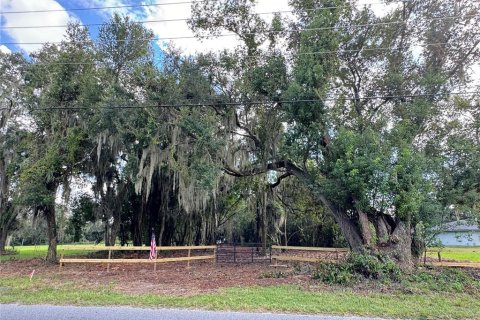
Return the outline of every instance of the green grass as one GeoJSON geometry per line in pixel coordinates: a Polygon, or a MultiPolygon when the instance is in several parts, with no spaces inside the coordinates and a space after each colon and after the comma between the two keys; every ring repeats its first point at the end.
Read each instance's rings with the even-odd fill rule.
{"type": "Polygon", "coordinates": [[[480,297],[466,294],[439,294],[369,293],[360,294],[348,289],[338,289],[321,292],[310,291],[300,287],[290,286],[255,287],[245,288],[230,288],[216,294],[203,294],[185,297],[181,297],[147,294],[129,294],[117,292],[108,287],[102,287],[91,290],[79,288],[72,290],[74,283],[64,283],[54,287],[38,278],[31,281],[26,277],[0,278],[0,286],[3,292],[0,296],[0,303],[22,303],[31,304],[36,303],[57,304],[94,305],[125,305],[147,307],[166,307],[199,308],[215,310],[232,310],[288,312],[315,314],[335,314],[398,317],[422,319],[480,319],[480,297]]]}
{"type": "MultiPolygon", "coordinates": [[[[0,256],[0,261],[17,260],[22,260],[38,258],[45,258],[47,253],[48,245],[37,245],[35,246],[15,246],[13,250],[12,247],[6,247],[8,254],[0,256]]],[[[91,252],[87,250],[83,250],[82,247],[92,247],[91,243],[86,245],[75,245],[80,250],[65,250],[65,256],[74,255],[79,255],[91,252]]],[[[57,249],[57,253],[59,256],[62,251],[63,245],[58,245],[57,249]]],[[[74,246],[72,245],[65,245],[70,247],[74,246]]]]}
{"type": "MultiPolygon", "coordinates": [[[[441,254],[442,259],[461,260],[465,260],[475,262],[480,262],[480,247],[447,247],[445,248],[440,248],[441,254]]],[[[430,252],[426,255],[433,258],[438,258],[437,253],[435,252],[430,252]]],[[[435,250],[436,248],[430,248],[435,250]]]]}
{"type": "MultiPolygon", "coordinates": [[[[442,258],[446,259],[461,260],[465,260],[475,262],[480,262],[480,247],[449,247],[440,249],[442,258]]],[[[43,258],[46,256],[47,249],[47,245],[39,245],[35,246],[15,246],[15,254],[0,256],[0,261],[7,261],[11,259],[15,259],[20,260],[24,259],[43,258]]],[[[66,250],[65,255],[79,255],[90,252],[85,250],[66,250]]],[[[436,258],[438,253],[427,253],[428,257],[436,258]]],[[[63,245],[58,245],[58,254],[60,254],[63,245]]],[[[80,248],[93,245],[90,244],[85,245],[76,245],[80,248]]],[[[10,246],[7,250],[13,250],[10,246]]]]}
{"type": "MultiPolygon", "coordinates": [[[[408,277],[396,286],[387,284],[385,292],[376,289],[370,290],[363,282],[359,285],[365,289],[334,286],[308,289],[296,286],[283,286],[231,288],[212,294],[201,294],[185,297],[145,294],[132,294],[116,291],[113,286],[99,286],[94,288],[85,288],[83,284],[39,277],[34,277],[31,282],[28,277],[12,277],[0,278],[0,303],[33,303],[88,305],[124,305],[144,307],[165,307],[198,308],[217,310],[261,311],[318,314],[331,314],[377,316],[400,318],[427,319],[480,319],[480,282],[455,269],[450,270],[436,269],[432,271],[425,270],[408,277]]],[[[47,245],[15,247],[16,254],[4,256],[1,260],[41,258],[46,255],[47,245]]],[[[443,248],[442,257],[446,258],[450,254],[463,257],[468,260],[478,261],[478,248],[443,248]]],[[[79,250],[68,250],[65,254],[83,254],[88,251],[81,249],[87,245],[79,245],[79,250]]]]}

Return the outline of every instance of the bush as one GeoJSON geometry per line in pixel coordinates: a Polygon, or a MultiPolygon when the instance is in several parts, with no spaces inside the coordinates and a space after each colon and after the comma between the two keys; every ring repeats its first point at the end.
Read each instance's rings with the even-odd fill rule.
{"type": "Polygon", "coordinates": [[[351,254],[347,260],[341,264],[333,263],[320,263],[317,267],[313,274],[313,278],[329,284],[348,284],[363,279],[374,279],[384,281],[399,281],[401,277],[402,273],[401,269],[392,261],[385,257],[363,254],[351,254]]]}
{"type": "Polygon", "coordinates": [[[315,270],[312,275],[314,279],[317,279],[325,283],[332,284],[346,284],[350,283],[354,281],[356,277],[346,265],[331,263],[320,263],[315,270]]]}
{"type": "Polygon", "coordinates": [[[449,268],[440,268],[436,269],[423,269],[407,277],[403,283],[406,288],[423,291],[426,290],[431,291],[454,292],[480,292],[480,281],[476,280],[474,275],[469,274],[464,270],[449,268]]]}
{"type": "Polygon", "coordinates": [[[392,261],[389,259],[381,256],[377,256],[362,254],[358,254],[352,253],[347,261],[347,263],[351,264],[352,272],[360,275],[368,279],[390,280],[397,281],[399,280],[402,273],[401,269],[392,261]]]}

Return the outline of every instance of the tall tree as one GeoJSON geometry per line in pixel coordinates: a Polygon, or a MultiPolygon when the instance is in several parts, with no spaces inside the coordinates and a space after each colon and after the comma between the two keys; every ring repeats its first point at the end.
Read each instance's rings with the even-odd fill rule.
{"type": "MultiPolygon", "coordinates": [[[[284,60],[283,70],[291,69],[287,90],[269,88],[263,96],[269,103],[263,108],[274,111],[267,117],[285,125],[278,130],[269,122],[261,123],[258,111],[254,116],[256,127],[239,126],[243,131],[236,139],[243,137],[253,160],[246,168],[226,166],[226,173],[238,176],[247,176],[273,170],[279,171],[279,180],[291,173],[310,190],[318,202],[324,205],[338,224],[351,248],[356,251],[381,252],[396,260],[406,269],[413,265],[412,253],[419,254],[414,229],[420,218],[421,206],[432,199],[436,187],[434,176],[439,167],[432,167],[424,147],[435,130],[433,124],[444,116],[444,107],[453,104],[448,94],[456,89],[454,84],[465,83],[469,68],[479,55],[478,17],[467,13],[478,12],[478,5],[473,1],[464,1],[439,7],[435,1],[408,1],[400,4],[383,17],[376,16],[368,7],[358,8],[354,2],[344,1],[317,2],[306,0],[291,1],[297,16],[287,36],[294,59],[291,65],[284,60]],[[264,148],[268,140],[277,142],[274,152],[265,153],[264,148]],[[281,139],[275,139],[279,132],[283,135],[281,139]]],[[[252,7],[254,1],[205,1],[193,6],[194,13],[191,23],[193,28],[211,32],[212,37],[222,28],[235,32],[242,29],[238,14],[252,7]],[[204,22],[214,21],[214,29],[204,22]]],[[[281,78],[271,70],[264,72],[262,64],[268,65],[269,60],[256,51],[257,62],[244,72],[255,75],[257,71],[266,75],[255,88],[259,88],[281,78]]],[[[248,98],[248,87],[237,86],[237,97],[248,98]]],[[[253,51],[248,49],[254,42],[244,42],[248,60],[253,51]]],[[[436,212],[421,216],[427,219],[436,212]]]]}
{"type": "Polygon", "coordinates": [[[21,122],[22,103],[21,99],[22,79],[25,65],[25,61],[20,54],[7,54],[0,52],[0,144],[0,254],[4,252],[7,237],[14,227],[19,208],[14,206],[14,187],[18,179],[18,167],[22,158],[21,141],[26,132],[25,127],[21,122]]]}
{"type": "Polygon", "coordinates": [[[24,204],[33,207],[36,212],[43,214],[46,219],[49,243],[47,261],[54,262],[56,258],[57,233],[55,215],[55,202],[60,185],[68,196],[69,178],[78,173],[79,168],[84,165],[93,150],[88,142],[89,119],[91,112],[87,110],[99,100],[101,88],[92,73],[95,69],[93,48],[87,30],[77,24],[70,24],[64,41],[58,46],[47,44],[39,51],[32,55],[33,63],[29,66],[25,79],[26,84],[25,101],[29,115],[35,129],[29,136],[29,145],[28,158],[22,165],[20,180],[20,187],[24,204]]]}

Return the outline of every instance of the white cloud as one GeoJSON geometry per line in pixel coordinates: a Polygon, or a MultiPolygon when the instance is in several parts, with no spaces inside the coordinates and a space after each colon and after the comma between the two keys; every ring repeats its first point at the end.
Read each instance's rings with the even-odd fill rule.
{"type": "MultiPolygon", "coordinates": [[[[180,48],[187,53],[204,52],[228,49],[232,49],[239,43],[237,37],[232,36],[201,40],[191,38],[168,40],[160,40],[158,44],[162,47],[166,42],[172,42],[175,46],[180,48]]],[[[190,4],[173,5],[145,7],[145,20],[185,19],[191,17],[191,8],[190,4]]],[[[145,26],[153,30],[155,36],[161,39],[167,38],[186,37],[192,37],[193,34],[189,28],[186,21],[170,21],[168,22],[162,22],[146,23],[145,26]]],[[[256,7],[256,13],[290,10],[287,0],[261,0],[256,7]]],[[[273,15],[261,15],[266,21],[270,21],[273,15]]]]}
{"type": "MultiPolygon", "coordinates": [[[[62,11],[48,12],[14,13],[5,13],[1,14],[3,23],[2,27],[29,26],[56,25],[66,25],[71,17],[58,2],[53,0],[0,0],[0,6],[1,12],[12,11],[52,10],[60,10],[62,11]]],[[[58,28],[45,28],[3,29],[13,40],[12,42],[57,42],[62,40],[65,32],[65,27],[58,28]]],[[[18,44],[18,47],[28,52],[41,48],[42,44],[18,44]]]]}
{"type": "Polygon", "coordinates": [[[402,5],[402,3],[400,2],[394,2],[387,4],[384,3],[379,1],[380,2],[372,2],[372,0],[360,0],[358,3],[358,8],[361,9],[365,6],[370,8],[376,16],[382,17],[386,16],[386,15],[402,5]]]}
{"type": "MultiPolygon", "coordinates": [[[[153,22],[144,24],[147,28],[152,29],[156,37],[161,39],[157,42],[161,48],[170,42],[187,53],[214,51],[233,48],[239,44],[238,38],[234,36],[220,37],[213,39],[206,39],[202,40],[191,38],[193,35],[185,21],[169,21],[165,22],[153,22]],[[169,39],[169,38],[186,37],[183,39],[169,39]]],[[[191,17],[191,4],[187,3],[158,6],[147,6],[134,8],[106,9],[98,13],[107,17],[116,12],[129,16],[135,20],[158,20],[187,19],[191,17]]],[[[280,11],[288,11],[292,9],[288,4],[288,0],[259,0],[256,5],[256,12],[260,13],[280,11]]],[[[132,2],[128,0],[78,0],[84,7],[99,6],[103,7],[128,5],[132,2]]],[[[373,11],[378,15],[383,15],[390,10],[394,8],[396,4],[387,5],[379,3],[371,4],[371,0],[359,0],[359,8],[363,5],[370,4],[373,11]]],[[[274,15],[262,15],[260,16],[269,23],[274,15]]],[[[151,3],[148,1],[141,2],[145,4],[151,3]]],[[[166,3],[175,1],[166,1],[166,3]]]]}
{"type": "Polygon", "coordinates": [[[132,18],[139,18],[138,13],[143,11],[143,7],[136,7],[114,8],[111,7],[127,6],[136,4],[128,0],[77,0],[79,6],[84,8],[95,7],[110,7],[110,9],[94,10],[96,12],[108,19],[111,16],[115,13],[132,16],[132,18]]]}
{"type": "Polygon", "coordinates": [[[0,51],[4,53],[8,53],[7,54],[11,53],[11,50],[7,47],[4,45],[0,45],[0,51]]]}

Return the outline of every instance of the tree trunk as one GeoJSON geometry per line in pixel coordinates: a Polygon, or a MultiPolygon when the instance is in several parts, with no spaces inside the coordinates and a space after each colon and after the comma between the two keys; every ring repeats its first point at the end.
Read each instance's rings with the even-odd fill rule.
{"type": "Polygon", "coordinates": [[[358,220],[364,245],[368,247],[371,245],[372,240],[372,236],[370,228],[370,226],[367,214],[361,209],[360,205],[356,199],[354,201],[355,208],[357,212],[358,216],[358,220]]]}
{"type": "Polygon", "coordinates": [[[164,242],[163,238],[164,238],[165,225],[166,221],[166,213],[167,213],[164,207],[164,210],[160,210],[161,206],[159,209],[159,215],[160,213],[161,215],[160,226],[158,240],[160,246],[165,243],[164,242]],[[162,212],[160,212],[160,211],[164,211],[162,212]]]}
{"type": "Polygon", "coordinates": [[[120,217],[114,217],[112,216],[114,220],[113,219],[113,223],[110,223],[110,219],[108,219],[105,223],[105,245],[108,246],[115,246],[115,244],[118,232],[120,228],[120,217]]]}
{"type": "Polygon", "coordinates": [[[143,193],[141,196],[141,202],[139,212],[138,214],[134,214],[132,218],[132,235],[133,245],[136,246],[141,246],[143,241],[143,220],[144,212],[146,208],[146,202],[145,204],[143,193]]]}
{"type": "Polygon", "coordinates": [[[57,232],[55,214],[55,204],[52,204],[44,206],[43,210],[47,223],[48,246],[48,250],[46,260],[51,263],[56,263],[56,256],[57,236],[57,232]]]}
{"type": "Polygon", "coordinates": [[[0,209],[0,219],[2,223],[0,226],[0,254],[6,253],[5,252],[6,240],[10,232],[15,221],[16,217],[18,213],[12,206],[11,202],[7,201],[4,201],[4,207],[0,209]]]}
{"type": "Polygon", "coordinates": [[[7,235],[13,221],[14,217],[11,219],[14,214],[13,210],[10,208],[11,204],[8,200],[8,178],[6,172],[6,168],[4,159],[0,157],[0,173],[1,177],[0,182],[0,254],[5,253],[5,248],[7,235]]]}
{"type": "Polygon", "coordinates": [[[389,231],[387,223],[382,215],[378,215],[375,220],[375,227],[377,235],[377,239],[379,246],[388,242],[389,235],[389,231]]]}
{"type": "MultiPolygon", "coordinates": [[[[363,235],[360,229],[361,228],[359,219],[353,219],[341,208],[329,200],[322,191],[311,175],[291,162],[284,160],[269,164],[268,169],[275,169],[281,167],[285,168],[299,179],[312,193],[316,200],[327,208],[332,215],[339,226],[352,251],[361,252],[365,250],[364,243],[368,242],[362,237],[369,234],[366,228],[368,219],[363,219],[364,225],[363,235]]],[[[405,222],[398,220],[391,223],[392,230],[387,230],[388,226],[385,221],[386,217],[377,216],[385,220],[381,222],[377,220],[376,227],[382,234],[386,230],[391,231],[388,241],[371,249],[386,254],[393,260],[397,262],[402,269],[411,269],[413,265],[412,256],[412,238],[410,228],[410,221],[405,222]]]]}
{"type": "Polygon", "coordinates": [[[363,241],[357,226],[351,218],[337,206],[327,199],[321,191],[312,176],[307,173],[292,163],[284,161],[280,161],[276,166],[282,166],[288,169],[293,174],[310,190],[316,201],[324,205],[332,215],[339,226],[352,251],[361,251],[364,249],[363,245],[363,241]]]}
{"type": "Polygon", "coordinates": [[[5,249],[8,232],[7,234],[7,228],[3,227],[0,230],[0,255],[5,253],[5,249]]]}
{"type": "Polygon", "coordinates": [[[415,264],[421,263],[421,259],[426,250],[426,246],[423,235],[422,234],[418,227],[419,226],[415,226],[414,231],[414,233],[412,237],[412,243],[411,248],[412,254],[412,258],[415,264]]]}
{"type": "Polygon", "coordinates": [[[410,226],[408,222],[398,221],[391,235],[390,234],[389,240],[386,244],[377,246],[377,251],[382,253],[388,256],[392,260],[397,262],[400,267],[405,270],[411,270],[413,267],[413,262],[411,249],[412,247],[412,241],[410,229],[410,226]]]}

